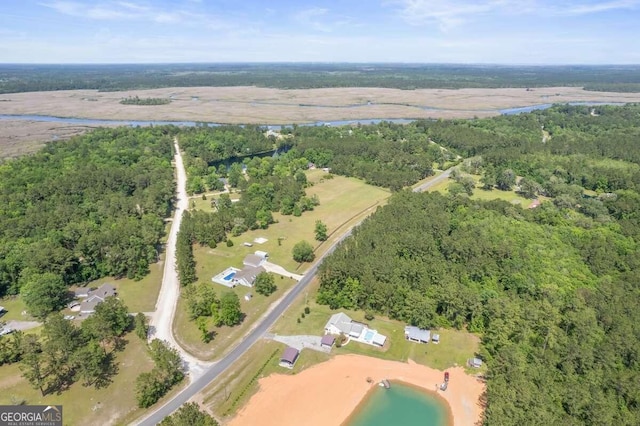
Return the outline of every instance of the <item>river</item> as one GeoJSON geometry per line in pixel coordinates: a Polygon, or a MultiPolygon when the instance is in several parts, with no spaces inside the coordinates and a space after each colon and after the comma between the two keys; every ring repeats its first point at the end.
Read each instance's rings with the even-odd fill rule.
{"type": "MultiPolygon", "coordinates": [[[[225,124],[220,123],[193,121],[170,121],[148,120],[117,120],[61,117],[42,115],[22,115],[0,114],[0,121],[5,120],[13,120],[43,122],[63,123],[80,125],[95,126],[153,126],[170,125],[191,127],[204,125],[211,126],[220,126],[225,124]]],[[[399,124],[407,124],[416,120],[403,118],[373,118],[371,119],[337,120],[331,121],[321,121],[299,124],[305,126],[319,126],[323,125],[332,126],[341,126],[355,124],[376,124],[384,121],[399,124]]],[[[505,115],[512,115],[551,108],[555,104],[547,103],[534,105],[494,110],[478,111],[481,112],[495,112],[505,115]]],[[[570,102],[566,105],[581,106],[618,105],[624,105],[624,103],[614,102],[570,102]]],[[[278,129],[282,127],[281,125],[264,125],[271,129],[278,129]]],[[[435,111],[440,111],[439,109],[428,107],[427,109],[435,111]]]]}

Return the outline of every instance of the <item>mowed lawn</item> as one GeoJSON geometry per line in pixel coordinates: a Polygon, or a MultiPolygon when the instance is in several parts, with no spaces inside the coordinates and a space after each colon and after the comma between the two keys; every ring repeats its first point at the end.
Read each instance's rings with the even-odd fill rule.
{"type": "Polygon", "coordinates": [[[127,343],[124,350],[116,354],[115,364],[118,368],[118,374],[113,377],[113,381],[107,388],[97,389],[93,386],[85,387],[79,382],[74,383],[69,389],[59,394],[52,394],[42,397],[39,390],[33,389],[26,380],[22,378],[18,363],[0,367],[0,405],[30,404],[41,405],[63,405],[64,424],[73,425],[89,425],[126,424],[142,414],[143,410],[137,408],[135,393],[135,379],[142,372],[150,371],[153,367],[153,363],[147,354],[145,342],[141,341],[135,334],[130,333],[125,336],[127,343]]]}
{"type": "MultiPolygon", "coordinates": [[[[487,190],[481,188],[481,183],[479,182],[480,176],[476,175],[470,175],[476,182],[476,187],[473,191],[473,195],[469,199],[486,200],[494,200],[499,199],[507,201],[515,205],[519,205],[524,208],[528,207],[532,200],[523,197],[514,190],[508,191],[502,191],[497,189],[487,190]]],[[[429,189],[429,192],[439,192],[443,194],[449,194],[448,186],[455,181],[450,178],[429,189]]]]}
{"type": "Polygon", "coordinates": [[[110,283],[116,288],[118,296],[125,304],[128,308],[130,312],[151,312],[155,311],[155,306],[162,282],[164,263],[162,260],[149,266],[150,272],[142,279],[138,281],[126,278],[115,279],[114,277],[105,277],[88,283],[87,286],[96,288],[105,283],[110,283]]]}
{"type": "Polygon", "coordinates": [[[365,320],[363,311],[340,310],[331,310],[327,305],[318,305],[315,300],[319,283],[316,279],[309,288],[308,294],[299,296],[287,311],[272,328],[273,333],[283,335],[298,335],[302,334],[323,335],[325,325],[332,315],[339,312],[344,312],[354,320],[368,324],[370,329],[374,329],[387,337],[387,342],[383,348],[356,342],[349,342],[346,346],[332,349],[332,355],[352,353],[399,361],[406,361],[410,359],[417,363],[442,370],[457,365],[466,365],[466,361],[477,353],[480,340],[478,336],[468,332],[450,329],[444,329],[436,331],[440,336],[440,344],[419,344],[407,341],[404,335],[404,328],[407,324],[399,321],[376,315],[373,320],[365,320]],[[309,307],[310,313],[301,318],[305,307],[309,307]]]}
{"type": "Polygon", "coordinates": [[[201,359],[214,360],[233,348],[250,329],[255,322],[268,310],[269,306],[280,298],[286,291],[292,287],[295,282],[292,278],[282,278],[276,274],[275,281],[278,290],[268,297],[258,294],[252,289],[242,286],[237,286],[231,289],[219,284],[209,281],[205,284],[213,286],[219,298],[225,292],[231,291],[237,294],[240,300],[241,310],[246,315],[242,323],[233,327],[214,327],[210,316],[207,320],[208,330],[213,331],[213,340],[208,343],[204,343],[201,338],[201,333],[198,329],[195,321],[189,321],[188,312],[185,300],[181,297],[178,304],[174,324],[174,335],[180,346],[201,359]],[[254,296],[248,302],[243,298],[248,292],[254,296]]]}
{"type": "Polygon", "coordinates": [[[312,211],[304,212],[300,217],[284,216],[279,213],[272,214],[277,223],[271,224],[268,228],[249,231],[237,237],[229,237],[235,244],[230,249],[221,243],[215,251],[215,256],[228,258],[223,267],[213,273],[212,276],[230,266],[241,267],[244,256],[259,250],[268,252],[270,261],[280,265],[292,272],[303,273],[308,265],[300,265],[292,259],[292,248],[298,241],[305,240],[312,244],[319,255],[330,244],[333,237],[338,236],[351,225],[374,211],[376,207],[383,204],[390,194],[387,190],[369,185],[358,179],[331,175],[321,170],[309,170],[307,179],[314,185],[306,189],[307,196],[317,195],[321,203],[312,211]],[[329,240],[323,243],[316,241],[314,232],[316,219],[326,223],[330,236],[329,240]],[[260,237],[269,240],[263,244],[256,244],[253,240],[260,237]],[[253,244],[252,248],[243,246],[244,242],[253,244]]]}

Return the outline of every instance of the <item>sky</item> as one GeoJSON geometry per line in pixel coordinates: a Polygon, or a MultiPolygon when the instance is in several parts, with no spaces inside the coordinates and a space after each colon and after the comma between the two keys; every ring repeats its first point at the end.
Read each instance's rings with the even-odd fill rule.
{"type": "Polygon", "coordinates": [[[529,64],[640,64],[640,0],[334,0],[170,0],[0,0],[0,63],[159,63],[210,62],[365,62],[529,64]]]}

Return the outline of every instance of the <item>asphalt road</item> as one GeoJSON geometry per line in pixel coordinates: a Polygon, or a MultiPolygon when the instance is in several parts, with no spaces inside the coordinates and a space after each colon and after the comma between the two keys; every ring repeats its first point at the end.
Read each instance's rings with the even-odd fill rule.
{"type": "MultiPolygon", "coordinates": [[[[265,334],[296,298],[308,285],[316,275],[318,267],[326,256],[333,252],[337,246],[341,242],[351,234],[351,230],[346,233],[327,250],[305,274],[297,284],[255,328],[230,353],[207,369],[205,373],[190,384],[181,392],[138,423],[142,426],[150,426],[158,424],[208,385],[224,372],[265,334]]],[[[448,178],[453,168],[451,168],[435,178],[417,187],[412,191],[417,192],[424,191],[448,178]]]]}
{"type": "Polygon", "coordinates": [[[323,258],[332,252],[338,244],[350,235],[350,231],[345,234],[309,269],[298,283],[258,325],[244,340],[223,358],[210,367],[205,373],[181,392],[140,422],[140,426],[149,426],[156,425],[203,389],[220,375],[257,342],[285,311],[298,295],[305,289],[315,276],[323,258]]]}

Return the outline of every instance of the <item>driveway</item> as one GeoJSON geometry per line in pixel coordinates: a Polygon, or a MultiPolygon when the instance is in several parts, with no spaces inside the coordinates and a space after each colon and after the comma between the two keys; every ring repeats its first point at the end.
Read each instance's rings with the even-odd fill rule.
{"type": "Polygon", "coordinates": [[[283,343],[300,351],[305,348],[325,353],[330,353],[331,348],[321,346],[321,336],[305,335],[300,335],[284,336],[273,334],[265,334],[265,339],[268,339],[283,343]]]}
{"type": "Polygon", "coordinates": [[[262,265],[266,271],[274,273],[283,276],[295,279],[296,281],[300,281],[302,279],[303,275],[292,273],[288,271],[279,265],[266,261],[262,265]]]}

